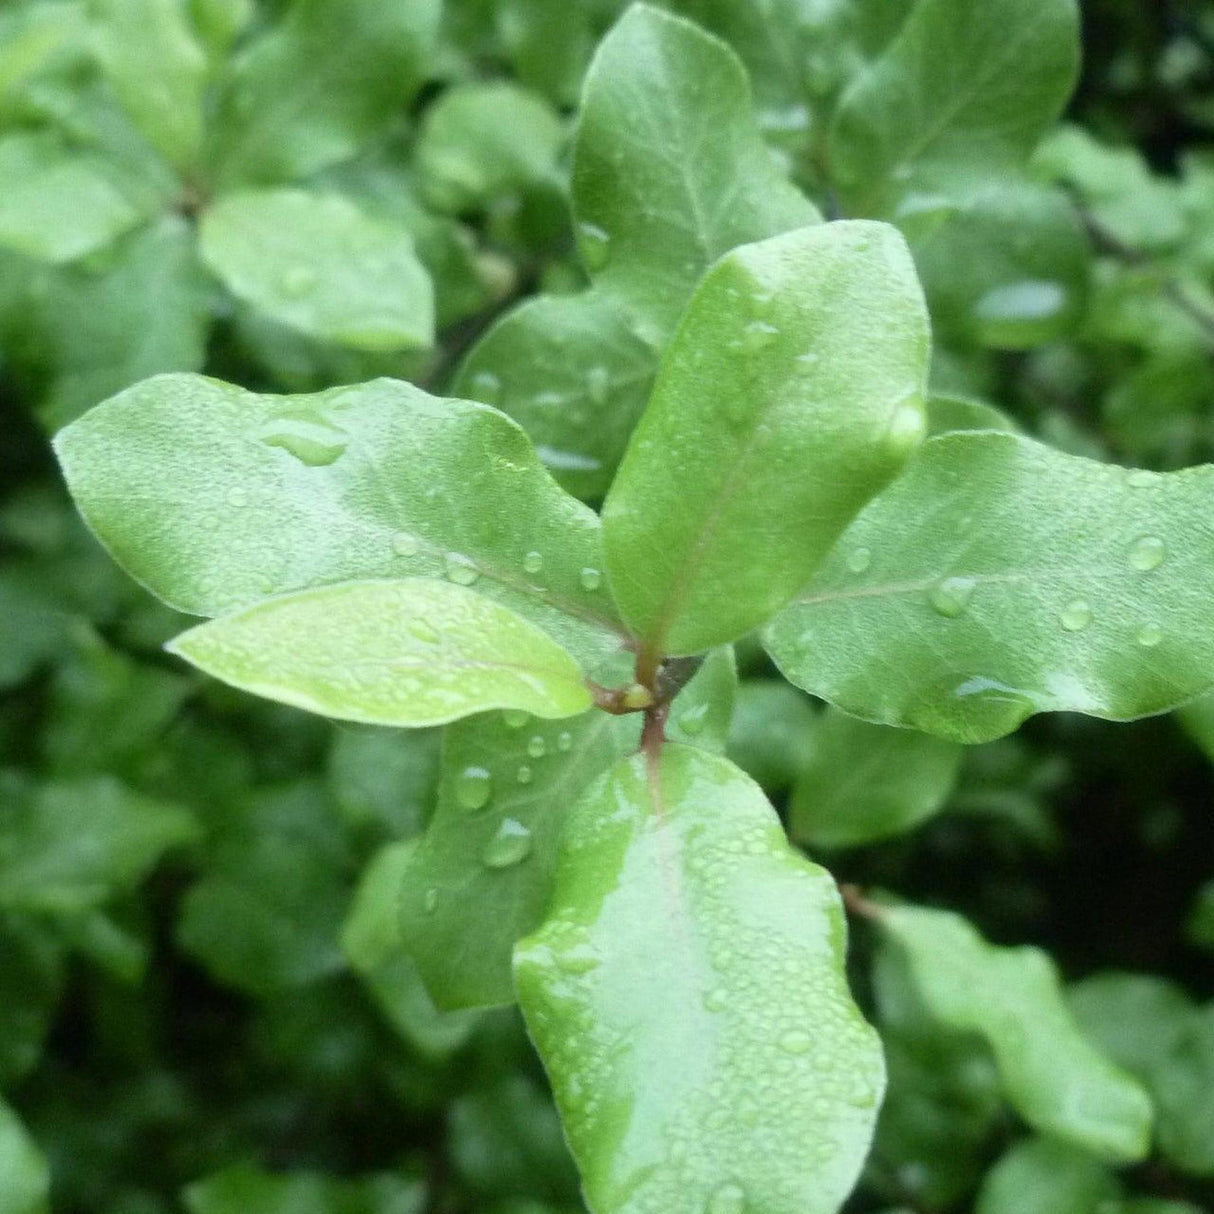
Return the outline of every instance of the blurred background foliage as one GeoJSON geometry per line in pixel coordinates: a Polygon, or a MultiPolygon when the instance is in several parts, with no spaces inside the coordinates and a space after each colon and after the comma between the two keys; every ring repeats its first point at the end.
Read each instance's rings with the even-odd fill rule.
{"type": "MultiPolygon", "coordinates": [[[[372,860],[423,830],[436,797],[436,737],[344,728],[235,694],[180,669],[159,648],[184,622],[123,578],[74,517],[48,455],[47,434],[110,394],[158,371],[203,370],[264,391],[304,391],[386,374],[493,398],[501,385],[465,359],[497,319],[533,295],[569,296],[587,284],[569,209],[569,141],[582,78],[597,40],[625,5],[610,0],[3,0],[0,8],[0,976],[0,1209],[5,1214],[455,1214],[577,1211],[577,1183],[539,1067],[513,1010],[439,1013],[401,951],[374,931],[372,860]]],[[[925,1022],[894,962],[857,936],[856,985],[886,1039],[893,1082],[870,1167],[850,1209],[1177,1213],[1214,1208],[1214,705],[1126,727],[1069,717],[1040,719],[1001,743],[905,756],[774,681],[757,648],[746,647],[730,749],[788,811],[793,832],[844,879],[963,910],[996,943],[1037,942],[1060,962],[1081,1025],[1153,1091],[1162,1114],[1154,1158],[1127,1176],[1020,1130],[976,1044],[925,1022]],[[822,814],[832,797],[857,799],[904,834],[858,845],[822,814]]],[[[939,390],[1000,406],[1011,423],[1073,453],[1164,470],[1214,458],[1214,4],[1191,0],[1084,0],[1084,74],[1065,119],[1019,171],[960,208],[925,200],[896,217],[911,241],[932,305],[939,390]]],[[[828,213],[844,211],[824,163],[822,130],[840,93],[890,38],[915,0],[872,0],[862,38],[850,4],[670,0],[733,45],[750,70],[771,153],[828,213]]],[[[591,366],[581,395],[604,404],[591,366]]],[[[531,401],[495,401],[526,421],[531,401]]]]}

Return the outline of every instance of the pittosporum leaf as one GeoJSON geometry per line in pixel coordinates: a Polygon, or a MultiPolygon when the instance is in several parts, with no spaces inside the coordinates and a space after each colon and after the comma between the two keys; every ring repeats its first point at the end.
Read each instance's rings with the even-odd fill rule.
{"type": "Polygon", "coordinates": [[[651,653],[689,654],[733,640],[766,620],[793,597],[861,506],[897,473],[922,436],[928,337],[926,312],[906,247],[894,228],[862,221],[809,227],[736,250],[724,257],[702,281],[666,354],[649,406],[633,437],[603,510],[608,575],[623,616],[651,653]],[[753,479],[761,472],[765,488],[756,493],[753,479]]]}
{"type": "Polygon", "coordinates": [[[1214,635],[1209,634],[1207,605],[1214,588],[1210,532],[1204,521],[1214,498],[1214,468],[1207,465],[1164,475],[1121,468],[1062,453],[1024,437],[991,431],[943,434],[926,442],[903,476],[862,512],[794,603],[768,626],[765,644],[789,680],[867,720],[919,729],[968,743],[1005,735],[1036,711],[1073,711],[1118,721],[1158,713],[1199,696],[1214,684],[1214,635]]]}
{"type": "Polygon", "coordinates": [[[1116,1178],[1096,1157],[1063,1143],[1044,1138],[1036,1138],[1017,1143],[998,1161],[985,1178],[978,1195],[974,1214],[1092,1214],[1120,1208],[1114,1201],[1121,1191],[1116,1178]]]}
{"type": "Polygon", "coordinates": [[[1056,969],[1046,953],[1034,948],[1001,948],[989,945],[962,917],[947,912],[900,906],[878,910],[875,921],[904,954],[918,992],[931,1015],[953,1030],[981,1035],[990,1045],[1008,1097],[1015,1108],[1036,1129],[1115,1161],[1142,1160],[1149,1149],[1153,1113],[1151,1100],[1140,1085],[1106,1059],[1082,1035],[1064,1003],[1056,969]]]}
{"type": "Polygon", "coordinates": [[[442,577],[496,599],[550,631],[591,673],[604,656],[618,651],[623,639],[603,579],[598,519],[553,483],[517,424],[485,405],[435,398],[406,383],[386,379],[301,397],[262,396],[200,376],[154,377],[107,401],[60,433],[55,444],[72,493],[89,524],[120,564],[172,606],[201,615],[221,615],[279,593],[338,582],[373,578],[442,577]]]}
{"type": "Polygon", "coordinates": [[[429,726],[499,707],[549,718],[574,716],[590,708],[592,700],[577,662],[541,629],[493,600],[460,585],[426,578],[342,583],[275,597],[196,627],[174,639],[166,648],[235,687],[333,718],[387,726],[429,726]]]}
{"type": "Polygon", "coordinates": [[[522,1009],[550,1076],[593,1214],[697,1214],[754,1209],[770,1214],[834,1214],[850,1190],[868,1147],[884,1081],[879,1043],[852,1003],[843,970],[844,922],[830,875],[790,851],[776,816],[756,785],[725,759],[697,749],[668,744],[658,757],[643,753],[618,763],[579,803],[567,824],[549,917],[515,952],[515,977],[522,1009]]]}
{"type": "Polygon", "coordinates": [[[497,405],[524,424],[555,474],[579,496],[598,496],[605,490],[645,400],[659,357],[698,278],[716,258],[738,245],[815,222],[817,211],[786,179],[760,140],[744,68],[727,46],[689,22],[641,3],[632,6],[600,45],[585,82],[574,146],[572,200],[580,250],[595,287],[581,296],[532,299],[505,316],[470,353],[457,380],[456,391],[497,405]]]}
{"type": "Polygon", "coordinates": [[[418,260],[410,233],[396,224],[363,214],[353,203],[341,196],[289,189],[229,193],[204,212],[200,229],[200,251],[206,263],[236,296],[268,317],[315,338],[371,353],[432,345],[435,333],[433,289],[429,275],[418,260]]]}

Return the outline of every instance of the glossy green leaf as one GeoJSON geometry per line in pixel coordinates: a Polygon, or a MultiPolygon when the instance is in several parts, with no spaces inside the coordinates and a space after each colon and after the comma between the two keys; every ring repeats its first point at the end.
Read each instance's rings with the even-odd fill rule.
{"type": "Polygon", "coordinates": [[[412,96],[423,77],[441,13],[438,0],[293,0],[282,19],[234,58],[224,76],[213,123],[210,156],[216,181],[222,187],[292,181],[352,155],[369,139],[383,130],[412,96]]]}
{"type": "Polygon", "coordinates": [[[1095,1158],[1062,1143],[1045,1139],[1031,1139],[1015,1145],[996,1163],[983,1182],[975,1208],[975,1214],[1102,1214],[1111,1208],[1120,1190],[1115,1177],[1095,1158]]]}
{"type": "Polygon", "coordinates": [[[0,178],[6,185],[0,196],[0,247],[43,261],[59,263],[71,262],[105,246],[139,223],[144,216],[124,190],[120,172],[108,161],[96,155],[77,150],[52,132],[9,134],[0,139],[0,178]]]}
{"type": "Polygon", "coordinates": [[[41,268],[28,285],[3,337],[14,377],[27,388],[47,429],[63,426],[106,397],[147,376],[164,372],[197,370],[202,366],[211,322],[208,279],[198,263],[192,228],[180,216],[166,216],[125,236],[109,248],[104,265],[95,268],[85,264],[41,268]]]}
{"type": "Polygon", "coordinates": [[[301,1171],[274,1173],[238,1163],[195,1182],[184,1191],[185,1208],[191,1214],[422,1214],[426,1206],[426,1190],[422,1182],[391,1174],[354,1179],[338,1179],[316,1172],[301,1171]]]}
{"type": "Polygon", "coordinates": [[[789,680],[868,720],[916,728],[967,743],[1005,735],[1036,711],[1072,711],[1119,721],[1164,711],[1207,691],[1214,680],[1214,638],[1207,636],[1207,604],[1214,587],[1204,520],[1214,496],[1214,468],[1201,467],[1164,475],[1120,468],[1065,454],[1009,433],[949,433],[927,441],[904,475],[860,515],[795,603],[775,620],[765,634],[769,651],[789,680]]]}
{"type": "Polygon", "coordinates": [[[726,748],[738,682],[736,660],[732,646],[724,646],[710,652],[672,704],[666,727],[667,736],[673,741],[723,754],[726,748]]]}
{"type": "Polygon", "coordinates": [[[46,1161],[35,1143],[10,1107],[0,1100],[0,1207],[8,1214],[47,1214],[50,1185],[50,1176],[46,1161]]]}
{"type": "Polygon", "coordinates": [[[960,745],[911,730],[872,725],[829,707],[817,720],[812,755],[799,774],[789,805],[790,835],[810,848],[858,846],[911,830],[941,810],[954,785],[964,750],[960,745]]]}
{"type": "Polygon", "coordinates": [[[529,300],[499,321],[470,353],[457,380],[456,391],[500,406],[528,429],[550,469],[579,497],[604,493],[648,393],[659,357],[698,279],[714,260],[738,245],[815,222],[817,212],[784,177],[760,139],[744,68],[726,46],[687,21],[638,3],[630,8],[601,44],[585,81],[573,157],[572,201],[582,259],[595,285],[590,292],[572,298],[543,296],[529,300]]]}
{"type": "Polygon", "coordinates": [[[364,872],[343,928],[342,941],[344,952],[359,973],[381,1011],[397,1032],[425,1058],[443,1059],[464,1044],[479,1020],[475,1013],[437,1010],[412,959],[404,947],[398,903],[411,871],[411,854],[418,844],[414,839],[384,847],[374,856],[364,872]]]}
{"type": "Polygon", "coordinates": [[[991,946],[962,918],[951,913],[904,906],[882,909],[877,920],[881,928],[903,951],[919,993],[932,1016],[953,1029],[980,1035],[991,1046],[1009,1101],[1034,1128],[1113,1160],[1138,1160],[1147,1155],[1153,1110],[1149,1096],[1136,1082],[1113,1065],[1082,1036],[1063,1001],[1056,968],[1044,952],[1031,948],[1008,949],[991,946]]]}
{"type": "Polygon", "coordinates": [[[424,197],[435,209],[455,214],[475,210],[533,185],[557,184],[557,162],[565,137],[565,128],[556,112],[541,98],[508,82],[490,82],[457,86],[444,93],[426,113],[416,147],[416,165],[424,197]]]}
{"type": "Polygon", "coordinates": [[[901,198],[920,208],[924,196],[964,197],[978,183],[1014,169],[1026,158],[1051,122],[1059,115],[1075,84],[1079,61],[1079,14],[1076,0],[1007,0],[999,5],[975,4],[968,0],[919,0],[891,44],[869,71],[859,76],[842,99],[831,134],[829,156],[831,178],[848,214],[889,215],[901,198]]]}
{"type": "Polygon", "coordinates": [[[182,809],[139,795],[107,775],[44,783],[32,788],[0,784],[0,803],[3,807],[0,829],[0,908],[37,913],[71,913],[91,909],[136,886],[168,849],[194,840],[198,833],[193,818],[182,809]]]}
{"type": "Polygon", "coordinates": [[[481,715],[448,728],[444,740],[442,775],[435,815],[408,863],[398,896],[402,937],[439,1007],[454,1008],[514,1002],[510,953],[516,941],[539,925],[547,908],[560,833],[569,808],[587,786],[639,742],[639,718],[618,718],[595,710],[569,721],[543,722],[519,713],[481,715]]]}
{"type": "Polygon", "coordinates": [[[808,697],[779,679],[746,679],[739,686],[728,738],[727,751],[729,758],[746,772],[769,793],[788,788],[810,760],[815,748],[817,716],[808,697]]]}
{"type": "Polygon", "coordinates": [[[277,593],[352,579],[445,576],[500,601],[546,628],[591,670],[622,641],[604,585],[598,519],[551,482],[519,427],[497,412],[478,404],[434,398],[408,384],[388,380],[301,397],[261,396],[197,376],[172,376],[148,380],[101,405],[57,436],[56,447],[70,488],[87,521],[119,563],[171,605],[197,614],[220,615],[277,593]]]}
{"type": "Polygon", "coordinates": [[[833,1214],[848,1195],[866,1153],[884,1081],[879,1043],[852,1003],[843,972],[844,921],[832,878],[790,851],[777,818],[757,787],[727,760],[691,748],[668,745],[656,760],[642,753],[619,764],[579,802],[567,826],[550,914],[542,927],[515,949],[515,974],[520,1003],[551,1079],[590,1208],[597,1214],[661,1210],[666,1214],[761,1210],[768,1214],[833,1214]]]}
{"type": "Polygon", "coordinates": [[[88,0],[94,27],[94,44],[105,75],[132,120],[160,153],[181,170],[191,169],[201,149],[203,134],[203,92],[206,80],[207,61],[205,52],[195,35],[181,0],[88,0]]]}
{"type": "Polygon", "coordinates": [[[499,604],[463,586],[435,580],[407,579],[390,581],[349,582],[277,597],[189,630],[170,643],[168,649],[213,676],[244,690],[333,718],[389,726],[428,726],[494,708],[521,710],[547,718],[569,717],[588,710],[592,700],[577,662],[539,628],[499,604]]]}
{"type": "Polygon", "coordinates": [[[923,433],[928,321],[910,258],[899,235],[889,226],[860,222],[810,227],[737,250],[723,258],[699,287],[663,362],[649,406],[633,437],[603,510],[607,570],[622,614],[652,654],[687,654],[732,640],[759,625],[793,597],[860,507],[898,472],[923,433]],[[765,489],[755,493],[753,480],[761,474],[765,489]]]}
{"type": "Polygon", "coordinates": [[[431,280],[415,254],[412,238],[406,230],[362,213],[352,202],[336,195],[284,189],[227,194],[204,213],[199,233],[202,257],[233,294],[268,317],[318,339],[372,352],[427,346],[434,340],[434,301],[431,280]]]}

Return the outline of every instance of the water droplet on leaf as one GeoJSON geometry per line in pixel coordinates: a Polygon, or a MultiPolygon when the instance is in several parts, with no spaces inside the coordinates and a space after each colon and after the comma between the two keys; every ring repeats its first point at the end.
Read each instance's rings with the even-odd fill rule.
{"type": "Polygon", "coordinates": [[[679,727],[687,734],[694,737],[701,733],[706,721],[709,707],[707,703],[702,703],[687,709],[679,714],[677,719],[679,727]]]}
{"type": "Polygon", "coordinates": [[[456,778],[455,793],[456,799],[462,808],[471,811],[478,811],[488,804],[492,789],[491,773],[481,765],[471,765],[464,768],[456,778]]]}
{"type": "Polygon", "coordinates": [[[530,830],[516,819],[506,818],[499,825],[496,832],[483,848],[481,855],[483,863],[490,868],[506,868],[519,863],[530,854],[532,846],[532,838],[530,830]]]}
{"type": "Polygon", "coordinates": [[[496,405],[501,398],[501,381],[497,375],[488,371],[478,371],[471,377],[470,386],[475,399],[490,405],[496,405]]]}
{"type": "Polygon", "coordinates": [[[772,344],[779,334],[779,330],[769,323],[762,321],[753,321],[746,326],[742,341],[742,348],[749,353],[757,352],[766,348],[772,344]]]}
{"type": "Polygon", "coordinates": [[[573,737],[571,733],[567,731],[562,731],[557,738],[557,749],[562,752],[567,752],[571,750],[573,743],[573,737]]]}
{"type": "Polygon", "coordinates": [[[589,591],[597,590],[601,585],[602,579],[602,574],[599,569],[592,567],[585,567],[581,570],[580,577],[580,581],[583,588],[589,591]]]}
{"type": "Polygon", "coordinates": [[[847,558],[847,566],[852,573],[860,574],[864,572],[871,566],[872,554],[869,548],[861,546],[853,550],[847,558]]]}
{"type": "Polygon", "coordinates": [[[479,572],[473,563],[466,557],[460,554],[450,553],[445,558],[445,574],[450,581],[460,586],[469,586],[476,582],[479,576],[479,572]]]}
{"type": "Polygon", "coordinates": [[[1138,571],[1147,572],[1158,568],[1162,563],[1166,555],[1166,546],[1160,537],[1147,535],[1137,540],[1130,549],[1129,558],[1131,566],[1138,571]]]}
{"type": "Polygon", "coordinates": [[[503,721],[508,728],[517,729],[525,725],[530,718],[530,714],[523,710],[513,709],[508,709],[503,711],[503,721]]]}
{"type": "Polygon", "coordinates": [[[516,771],[516,779],[519,784],[525,785],[530,783],[533,778],[533,770],[528,764],[521,764],[516,771]]]}
{"type": "Polygon", "coordinates": [[[268,446],[281,448],[306,465],[314,467],[328,466],[334,463],[345,451],[349,441],[349,435],[339,427],[314,417],[293,416],[288,414],[274,419],[265,425],[257,435],[268,446]]]}
{"type": "Polygon", "coordinates": [[[949,577],[938,583],[929,593],[929,600],[932,607],[938,614],[947,618],[956,618],[966,610],[973,596],[977,584],[975,579],[967,577],[949,577]]]}
{"type": "Polygon", "coordinates": [[[728,1183],[719,1187],[710,1197],[706,1205],[705,1214],[744,1214],[746,1203],[744,1190],[738,1185],[734,1183],[728,1183]]]}
{"type": "Polygon", "coordinates": [[[1090,605],[1083,599],[1075,599],[1066,605],[1060,615],[1060,622],[1065,631],[1076,632],[1086,629],[1092,622],[1093,615],[1090,605]]]}
{"type": "Polygon", "coordinates": [[[581,223],[578,227],[578,248],[586,268],[593,274],[603,269],[610,260],[610,236],[605,230],[591,223],[581,223]]]}
{"type": "Polygon", "coordinates": [[[588,396],[593,403],[600,406],[605,404],[608,398],[610,383],[610,375],[608,369],[603,366],[593,366],[587,374],[586,383],[588,396]]]}
{"type": "Polygon", "coordinates": [[[1154,623],[1148,623],[1140,628],[1136,637],[1137,643],[1146,648],[1152,648],[1159,644],[1162,639],[1163,633],[1161,627],[1154,623]]]}
{"type": "Polygon", "coordinates": [[[409,558],[416,556],[419,550],[419,545],[416,539],[410,533],[401,531],[395,534],[392,539],[392,547],[395,554],[401,557],[409,558]]]}

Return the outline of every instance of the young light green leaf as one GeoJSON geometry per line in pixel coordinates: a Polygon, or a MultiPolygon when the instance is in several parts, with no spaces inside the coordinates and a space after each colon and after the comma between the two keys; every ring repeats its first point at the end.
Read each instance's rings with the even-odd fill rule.
{"type": "Polygon", "coordinates": [[[49,1167],[37,1146],[13,1110],[0,1100],[0,1208],[7,1214],[47,1214],[50,1185],[49,1167]]]}
{"type": "Polygon", "coordinates": [[[583,296],[531,299],[499,321],[468,356],[455,391],[496,404],[523,423],[557,477],[580,497],[600,496],[606,489],[649,390],[658,359],[697,280],[714,260],[734,247],[815,222],[818,213],[786,179],[764,145],[755,120],[745,70],[729,48],[688,21],[636,3],[603,40],[586,78],[574,148],[572,199],[582,258],[596,286],[583,296]]]}
{"type": "Polygon", "coordinates": [[[181,0],[89,0],[94,32],[94,43],[103,71],[131,119],[160,153],[180,170],[189,171],[197,160],[203,138],[203,94],[207,69],[206,53],[194,34],[181,0]]]}
{"type": "Polygon", "coordinates": [[[273,598],[196,627],[173,640],[166,648],[208,673],[244,690],[333,718],[387,726],[429,726],[499,707],[553,718],[572,716],[587,710],[593,702],[577,662],[542,630],[498,603],[463,586],[424,578],[341,583],[273,598]]]}
{"type": "Polygon", "coordinates": [[[61,136],[51,132],[9,134],[0,139],[0,178],[6,186],[0,194],[0,246],[39,260],[55,263],[71,262],[105,246],[140,222],[144,215],[123,189],[120,178],[121,170],[94,153],[73,149],[61,136]]]}
{"type": "Polygon", "coordinates": [[[233,294],[270,318],[318,339],[372,352],[429,346],[434,340],[434,298],[430,277],[417,258],[409,232],[391,223],[364,215],[352,202],[337,195],[289,189],[229,193],[204,212],[200,229],[200,250],[205,261],[233,294]]]}
{"type": "Polygon", "coordinates": [[[47,67],[83,50],[86,44],[87,22],[83,3],[40,2],[6,6],[0,17],[0,113],[5,116],[10,107],[16,109],[23,90],[47,67]]]}
{"type": "Polygon", "coordinates": [[[518,426],[493,409],[467,402],[437,399],[408,384],[387,379],[302,397],[262,396],[195,375],[149,379],[101,405],[59,434],[55,444],[71,490],[86,519],[118,562],[172,606],[197,614],[220,615],[278,593],[342,581],[402,577],[443,577],[475,588],[543,626],[592,672],[604,655],[618,651],[622,640],[601,575],[602,560],[597,517],[554,485],[518,426]]]}
{"type": "Polygon", "coordinates": [[[652,654],[689,654],[732,640],[765,621],[798,591],[860,507],[898,472],[923,433],[928,334],[926,312],[908,252],[896,230],[881,224],[851,222],[809,227],[736,250],[722,259],[701,283],[665,357],[654,391],[602,511],[607,568],[620,611],[652,654]]]}
{"type": "Polygon", "coordinates": [[[866,1154],[884,1082],[880,1045],[851,1000],[843,970],[844,921],[833,879],[789,850],[778,820],[757,786],[726,760],[700,750],[670,744],[658,758],[642,753],[618,764],[583,798],[568,822],[549,919],[515,950],[515,975],[520,1003],[552,1081],[569,1142],[580,1166],[587,1203],[596,1214],[700,1214],[751,1209],[769,1214],[833,1214],[848,1194],[866,1154]]]}
{"type": "Polygon", "coordinates": [[[892,214],[899,199],[909,199],[920,209],[925,196],[963,197],[978,184],[1018,167],[1062,109],[1075,84],[1079,62],[1079,14],[1076,0],[1007,0],[999,5],[975,4],[968,0],[919,0],[885,53],[845,93],[834,120],[829,149],[830,175],[848,214],[884,216],[892,214]]]}
{"type": "Polygon", "coordinates": [[[1063,1000],[1056,968],[1044,952],[1031,948],[1008,949],[991,946],[961,917],[947,912],[903,906],[882,909],[876,917],[881,928],[903,951],[918,990],[931,1015],[954,1030],[981,1035],[991,1046],[1009,1101],[1034,1128],[1112,1160],[1141,1160],[1150,1145],[1152,1108],[1149,1096],[1136,1082],[1113,1065],[1081,1035],[1063,1000]]]}
{"type": "Polygon", "coordinates": [[[736,658],[732,646],[724,646],[710,652],[672,704],[666,727],[669,740],[724,754],[728,737],[738,683],[736,658]]]}
{"type": "Polygon", "coordinates": [[[1045,1139],[1029,1139],[1014,1146],[996,1163],[984,1180],[977,1199],[975,1214],[1102,1214],[1112,1208],[1121,1191],[1115,1176],[1096,1158],[1063,1143],[1045,1139]]]}
{"type": "Polygon", "coordinates": [[[558,843],[567,811],[583,790],[639,742],[640,720],[593,711],[575,719],[550,723],[518,713],[481,715],[448,728],[444,738],[442,775],[436,812],[416,850],[410,854],[398,893],[402,936],[439,1008],[462,1008],[514,1002],[510,954],[516,941],[538,926],[547,910],[558,843]]]}
{"type": "Polygon", "coordinates": [[[916,728],[970,744],[1007,734],[1035,711],[1075,711],[1118,721],[1161,712],[1200,695],[1214,684],[1214,636],[1208,628],[1214,573],[1205,519],[1214,500],[1214,466],[1164,474],[1130,471],[1057,451],[1022,437],[990,431],[946,434],[929,440],[903,476],[859,516],[796,602],[770,625],[764,640],[788,679],[865,719],[916,728]]]}
{"type": "Polygon", "coordinates": [[[1148,1080],[1159,1111],[1159,1144],[1161,1152],[1179,1168],[1194,1175],[1206,1177],[1214,1176],[1214,1001],[1195,1010],[1169,1050],[1151,1069],[1148,1080]]]}
{"type": "Polygon", "coordinates": [[[829,708],[817,719],[813,750],[794,787],[789,807],[790,835],[810,848],[858,846],[915,828],[942,808],[954,785],[964,749],[955,743],[910,730],[874,725],[829,708]]]}
{"type": "Polygon", "coordinates": [[[460,85],[446,91],[426,112],[415,151],[416,167],[424,197],[434,209],[456,215],[481,208],[534,185],[557,185],[557,162],[565,139],[565,128],[558,115],[542,98],[513,84],[500,81],[460,85]]]}
{"type": "Polygon", "coordinates": [[[279,23],[232,60],[221,86],[209,152],[216,184],[225,189],[244,184],[271,184],[295,180],[355,154],[363,143],[386,127],[410,99],[423,77],[440,16],[440,0],[294,0],[279,23]]]}

